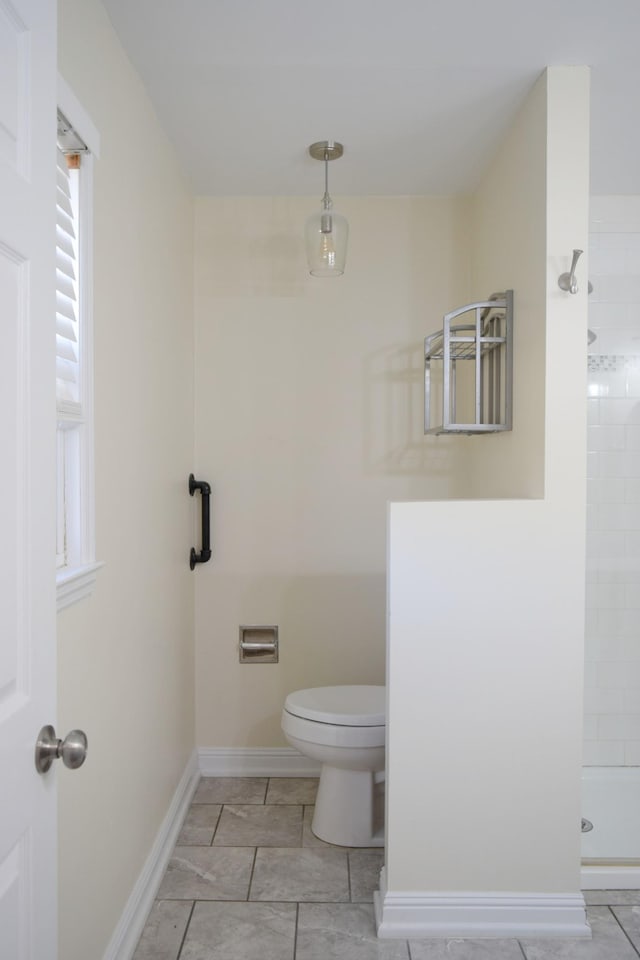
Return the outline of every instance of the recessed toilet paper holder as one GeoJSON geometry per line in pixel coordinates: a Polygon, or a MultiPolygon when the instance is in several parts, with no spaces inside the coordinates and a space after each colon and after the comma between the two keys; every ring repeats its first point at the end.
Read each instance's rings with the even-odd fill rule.
{"type": "Polygon", "coordinates": [[[239,630],[239,663],[277,663],[279,655],[278,626],[272,625],[240,625],[239,630]]]}

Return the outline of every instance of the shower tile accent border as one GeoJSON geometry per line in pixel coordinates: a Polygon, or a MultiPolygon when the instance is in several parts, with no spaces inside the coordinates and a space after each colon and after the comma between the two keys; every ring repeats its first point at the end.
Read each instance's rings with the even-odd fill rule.
{"type": "Polygon", "coordinates": [[[604,355],[588,354],[588,372],[618,372],[626,370],[636,372],[640,372],[640,356],[635,355],[631,356],[627,355],[604,355]]]}

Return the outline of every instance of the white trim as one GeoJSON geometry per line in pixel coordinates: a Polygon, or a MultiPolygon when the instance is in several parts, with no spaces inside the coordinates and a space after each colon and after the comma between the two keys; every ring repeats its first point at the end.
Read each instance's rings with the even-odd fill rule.
{"type": "Polygon", "coordinates": [[[274,748],[213,748],[201,747],[197,749],[200,773],[204,776],[232,777],[237,776],[310,777],[319,775],[320,765],[288,747],[274,748]]]}
{"type": "Polygon", "coordinates": [[[56,574],[57,612],[89,595],[93,592],[97,571],[105,564],[102,562],[95,562],[74,568],[63,568],[56,574]]]}
{"type": "Polygon", "coordinates": [[[386,872],[383,866],[380,877],[380,890],[373,894],[378,937],[384,939],[468,938],[478,939],[591,938],[591,929],[586,921],[585,901],[581,894],[482,892],[447,893],[417,892],[389,892],[386,888],[386,872]]]}
{"type": "Polygon", "coordinates": [[[195,750],[189,760],[149,855],[125,906],[124,911],[107,948],[103,956],[103,960],[130,960],[136,948],[166,869],[179,833],[191,803],[192,798],[200,779],[195,750]]]}
{"type": "Polygon", "coordinates": [[[581,886],[583,890],[640,889],[640,865],[636,864],[627,866],[622,864],[583,864],[581,872],[581,886]]]}

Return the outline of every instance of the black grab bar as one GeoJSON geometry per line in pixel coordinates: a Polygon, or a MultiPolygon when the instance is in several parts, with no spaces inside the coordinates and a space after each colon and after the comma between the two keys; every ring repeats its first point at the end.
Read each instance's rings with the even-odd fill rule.
{"type": "Polygon", "coordinates": [[[202,503],[202,548],[199,554],[192,546],[190,553],[190,569],[193,571],[197,563],[205,563],[211,558],[210,539],[210,500],[211,488],[208,482],[195,480],[194,475],[190,473],[189,478],[189,492],[192,497],[196,490],[200,490],[202,503]]]}

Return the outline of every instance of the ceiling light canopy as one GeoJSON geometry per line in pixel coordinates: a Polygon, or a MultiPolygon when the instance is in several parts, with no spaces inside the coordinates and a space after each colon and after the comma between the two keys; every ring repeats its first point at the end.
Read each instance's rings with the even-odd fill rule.
{"type": "Polygon", "coordinates": [[[346,219],[333,211],[333,203],[328,191],[328,161],[340,158],[343,154],[343,144],[333,141],[321,141],[312,144],[309,148],[309,153],[314,159],[323,161],[325,165],[325,189],[320,211],[310,216],[306,222],[305,235],[308,264],[311,275],[319,277],[329,277],[343,275],[345,266],[348,235],[348,223],[346,219]]]}

